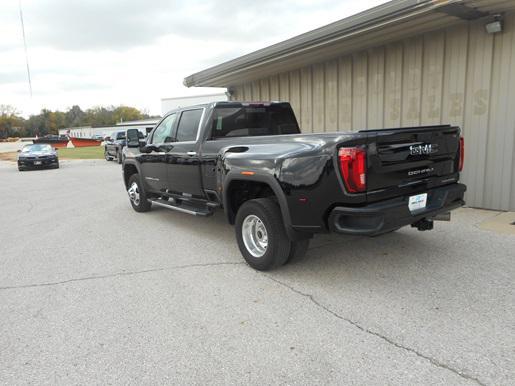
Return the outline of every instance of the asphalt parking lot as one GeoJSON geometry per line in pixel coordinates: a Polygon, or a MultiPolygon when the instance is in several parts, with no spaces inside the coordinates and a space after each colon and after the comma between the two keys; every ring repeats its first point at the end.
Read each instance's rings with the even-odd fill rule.
{"type": "Polygon", "coordinates": [[[222,212],[210,218],[199,218],[161,208],[140,215],[131,209],[122,184],[120,165],[103,161],[63,161],[60,170],[18,172],[12,163],[0,162],[0,384],[194,383],[199,384],[469,384],[512,385],[515,378],[515,236],[479,229],[478,224],[499,213],[464,208],[454,213],[451,223],[437,223],[434,232],[420,232],[407,228],[385,236],[373,238],[316,236],[305,259],[270,273],[258,273],[244,264],[236,245],[233,228],[226,223],[222,212]]]}

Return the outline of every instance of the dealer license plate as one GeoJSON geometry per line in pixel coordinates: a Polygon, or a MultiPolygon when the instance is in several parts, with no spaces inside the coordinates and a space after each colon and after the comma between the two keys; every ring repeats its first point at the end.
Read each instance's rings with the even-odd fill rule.
{"type": "Polygon", "coordinates": [[[40,165],[43,163],[40,161],[34,161],[34,165],[40,165]]]}
{"type": "Polygon", "coordinates": [[[409,210],[412,212],[422,209],[426,208],[427,198],[427,193],[423,193],[423,194],[414,195],[409,197],[409,204],[408,202],[409,210]]]}

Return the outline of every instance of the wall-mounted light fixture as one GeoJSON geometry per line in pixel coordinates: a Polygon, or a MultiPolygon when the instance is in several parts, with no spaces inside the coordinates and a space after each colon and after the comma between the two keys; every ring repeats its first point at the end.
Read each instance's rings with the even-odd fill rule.
{"type": "Polygon", "coordinates": [[[501,15],[498,14],[493,16],[494,20],[489,22],[485,24],[485,28],[487,33],[492,34],[502,32],[503,28],[503,20],[501,15]]]}
{"type": "Polygon", "coordinates": [[[234,94],[234,88],[233,90],[230,86],[225,93],[226,97],[227,95],[228,100],[232,100],[231,99],[234,94]]]}

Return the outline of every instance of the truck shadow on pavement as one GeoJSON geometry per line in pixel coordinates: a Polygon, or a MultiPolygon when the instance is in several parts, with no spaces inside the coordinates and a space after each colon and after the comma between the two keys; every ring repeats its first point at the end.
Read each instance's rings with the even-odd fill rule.
{"type": "MultiPolygon", "coordinates": [[[[440,260],[446,252],[435,247],[433,242],[420,232],[410,228],[406,227],[395,232],[375,237],[350,236],[334,234],[316,234],[311,240],[310,245],[305,257],[277,269],[277,273],[291,270],[300,271],[305,270],[314,271],[326,270],[335,272],[360,270],[365,264],[376,268],[380,266],[385,268],[392,267],[400,272],[409,270],[416,266],[431,264],[431,260],[440,260]]],[[[234,227],[228,223],[224,213],[220,210],[210,217],[197,217],[169,210],[165,208],[153,207],[151,213],[165,222],[178,225],[196,235],[203,240],[208,239],[215,240],[226,245],[228,249],[232,250],[239,254],[234,232],[234,227]]]]}

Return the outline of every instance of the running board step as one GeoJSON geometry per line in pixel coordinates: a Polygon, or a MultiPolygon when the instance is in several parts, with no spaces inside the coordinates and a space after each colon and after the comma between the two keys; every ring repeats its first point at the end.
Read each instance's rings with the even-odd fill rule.
{"type": "Polygon", "coordinates": [[[166,200],[158,198],[159,199],[149,199],[148,201],[153,204],[173,210],[185,213],[192,215],[201,216],[209,216],[213,214],[213,211],[206,206],[195,206],[185,202],[178,204],[170,200],[166,200]]]}

